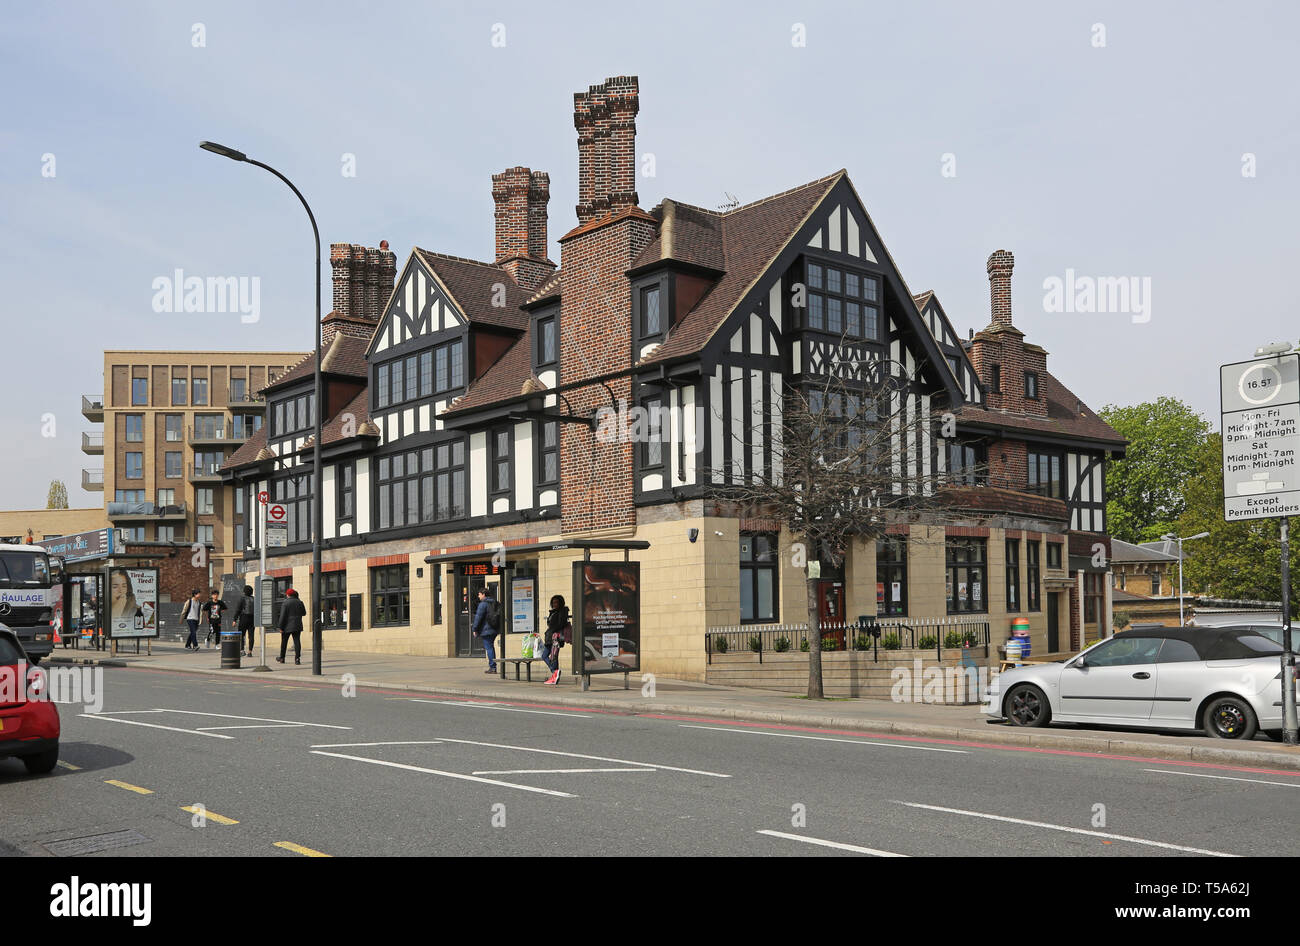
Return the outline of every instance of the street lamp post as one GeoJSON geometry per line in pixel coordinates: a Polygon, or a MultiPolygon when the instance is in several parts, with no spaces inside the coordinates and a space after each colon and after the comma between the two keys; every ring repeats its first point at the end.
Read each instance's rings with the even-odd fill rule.
{"type": "Polygon", "coordinates": [[[1183,598],[1183,542],[1208,537],[1209,532],[1202,532],[1188,537],[1179,537],[1172,533],[1165,534],[1161,538],[1167,541],[1177,541],[1179,550],[1178,554],[1179,572],[1179,599],[1180,627],[1185,626],[1183,598]]]}
{"type": "Polygon", "coordinates": [[[321,675],[322,622],[320,614],[321,602],[321,542],[323,530],[323,510],[321,454],[323,399],[321,365],[321,255],[319,229],[310,207],[298,188],[281,173],[268,165],[250,158],[240,151],[210,141],[202,141],[199,148],[237,161],[252,164],[273,174],[289,187],[301,202],[310,219],[315,241],[315,361],[313,374],[314,382],[314,432],[312,478],[312,564],[311,597],[314,615],[312,621],[312,675],[321,675]]]}

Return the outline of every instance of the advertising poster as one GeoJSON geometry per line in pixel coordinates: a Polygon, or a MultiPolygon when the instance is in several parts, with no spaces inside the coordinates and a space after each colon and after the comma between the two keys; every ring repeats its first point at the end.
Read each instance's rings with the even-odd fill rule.
{"type": "Polygon", "coordinates": [[[891,582],[891,593],[893,602],[901,602],[901,582],[891,582]]]}
{"type": "Polygon", "coordinates": [[[533,633],[536,629],[536,579],[531,577],[519,577],[511,581],[511,611],[512,621],[510,630],[515,633],[533,633]]]}
{"type": "Polygon", "coordinates": [[[157,608],[158,602],[158,573],[156,568],[111,568],[109,576],[108,633],[113,639],[156,638],[158,634],[157,608]]]}
{"type": "Polygon", "coordinates": [[[575,597],[577,602],[575,626],[581,642],[579,651],[580,671],[587,674],[630,672],[639,671],[640,572],[638,562],[573,562],[575,597]]]}

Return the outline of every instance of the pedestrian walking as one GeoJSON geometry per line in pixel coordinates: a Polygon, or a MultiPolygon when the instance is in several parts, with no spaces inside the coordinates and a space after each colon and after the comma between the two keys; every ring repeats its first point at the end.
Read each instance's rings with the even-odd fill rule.
{"type": "Polygon", "coordinates": [[[210,599],[202,604],[201,609],[203,613],[207,618],[209,627],[206,639],[209,648],[220,645],[220,637],[222,616],[228,607],[224,601],[219,598],[219,592],[214,589],[210,592],[210,599]]]}
{"type": "Polygon", "coordinates": [[[249,657],[253,657],[255,610],[252,586],[245,585],[239,601],[232,616],[232,621],[241,635],[240,640],[242,654],[249,657]],[[243,651],[245,636],[247,640],[247,652],[243,651]]]}
{"type": "Polygon", "coordinates": [[[288,589],[286,600],[282,603],[278,627],[282,635],[279,656],[276,661],[284,664],[289,637],[293,639],[296,664],[301,664],[301,645],[300,638],[303,628],[302,620],[306,615],[305,605],[301,601],[296,590],[288,589]]]}
{"type": "Polygon", "coordinates": [[[472,623],[471,632],[482,639],[488,661],[488,668],[485,673],[496,673],[496,656],[494,642],[500,628],[500,607],[493,597],[491,588],[479,588],[478,595],[479,602],[472,623]]]}
{"type": "Polygon", "coordinates": [[[559,666],[559,653],[571,631],[571,623],[570,612],[562,595],[557,594],[551,597],[544,639],[544,658],[552,672],[545,684],[558,685],[561,674],[559,666]]]}
{"type": "Polygon", "coordinates": [[[202,611],[202,603],[200,599],[200,592],[197,588],[191,592],[191,597],[184,610],[184,618],[188,626],[189,635],[184,649],[197,651],[200,649],[197,640],[197,631],[202,611]]]}

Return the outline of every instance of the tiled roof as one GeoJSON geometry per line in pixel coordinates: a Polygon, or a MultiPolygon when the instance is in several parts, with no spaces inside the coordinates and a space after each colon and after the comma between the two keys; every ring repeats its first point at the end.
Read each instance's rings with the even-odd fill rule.
{"type": "MultiPolygon", "coordinates": [[[[358,436],[379,436],[378,428],[370,420],[368,409],[368,389],[364,388],[332,418],[327,421],[323,429],[323,445],[328,445],[358,436]],[[354,426],[353,433],[345,438],[343,434],[343,427],[349,415],[351,415],[351,422],[354,426]]],[[[300,451],[311,449],[315,439],[314,434],[306,438],[300,451]]]]}
{"type": "Polygon", "coordinates": [[[1125,439],[1085,405],[1050,373],[1046,373],[1041,384],[1041,390],[1047,402],[1047,416],[1002,412],[965,404],[957,412],[958,421],[1072,438],[1094,440],[1121,447],[1126,443],[1125,439]]]}
{"type": "Polygon", "coordinates": [[[928,290],[912,296],[918,311],[923,313],[926,306],[934,296],[933,290],[928,290]]]}
{"type": "Polygon", "coordinates": [[[557,270],[543,282],[536,292],[527,299],[526,303],[530,304],[555,296],[559,296],[561,291],[561,272],[557,270]]]}
{"type": "MultiPolygon", "coordinates": [[[[368,378],[368,367],[365,355],[369,340],[338,333],[324,352],[322,359],[322,369],[324,373],[360,378],[368,378]]],[[[315,356],[313,352],[275,381],[263,388],[262,391],[269,391],[312,376],[314,372],[315,356]]]]}
{"type": "Polygon", "coordinates": [[[723,214],[691,205],[672,202],[672,236],[670,250],[666,258],[664,252],[664,223],[667,210],[665,203],[656,206],[650,214],[660,221],[660,229],[654,240],[645,248],[634,263],[632,269],[665,258],[671,259],[721,271],[727,269],[723,248],[723,214]]]}
{"type": "Polygon", "coordinates": [[[221,469],[231,469],[251,463],[257,460],[258,453],[266,447],[266,428],[265,424],[256,431],[235,452],[225,459],[221,469]]]}
{"type": "MultiPolygon", "coordinates": [[[[841,169],[831,175],[790,190],[716,216],[721,226],[721,246],[724,265],[725,273],[694,309],[683,318],[657,350],[646,358],[646,362],[656,362],[695,352],[708,341],[756,282],[770,267],[811,212],[845,174],[841,169]]],[[[697,242],[689,245],[703,245],[709,212],[690,207],[692,223],[688,230],[696,235],[697,242]]]]}
{"type": "Polygon", "coordinates": [[[445,413],[451,414],[482,407],[493,403],[507,401],[522,395],[524,386],[530,379],[541,390],[541,384],[532,372],[532,345],[531,326],[473,385],[466,394],[453,403],[445,413]]]}
{"type": "Polygon", "coordinates": [[[455,303],[470,321],[522,331],[527,325],[529,315],[519,307],[529,299],[530,293],[518,285],[508,272],[494,265],[468,259],[430,252],[416,247],[415,252],[445,286],[455,303]],[[498,284],[504,288],[504,305],[493,306],[498,284]]]}

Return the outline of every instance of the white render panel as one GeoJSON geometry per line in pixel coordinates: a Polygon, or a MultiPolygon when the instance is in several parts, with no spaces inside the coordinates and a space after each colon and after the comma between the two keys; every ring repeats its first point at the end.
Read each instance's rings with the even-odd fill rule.
{"type": "Polygon", "coordinates": [[[370,462],[368,458],[360,458],[356,460],[354,506],[356,514],[357,532],[362,535],[370,530],[370,483],[369,466],[370,462]]]}
{"type": "Polygon", "coordinates": [[[699,432],[697,427],[696,406],[696,389],[694,385],[687,385],[681,389],[685,464],[682,473],[683,483],[694,485],[697,481],[697,460],[699,449],[699,432]]]}
{"type": "Polygon", "coordinates": [[[428,404],[419,405],[418,412],[418,431],[422,433],[426,433],[430,431],[431,418],[430,416],[431,412],[428,404]]]}
{"type": "Polygon", "coordinates": [[[763,372],[759,370],[750,370],[750,381],[751,471],[751,475],[761,475],[764,471],[763,459],[764,451],[763,420],[763,372]]]}
{"type": "Polygon", "coordinates": [[[750,353],[760,355],[764,354],[766,347],[765,341],[766,333],[762,317],[756,312],[751,312],[750,319],[750,353]]]}
{"type": "Polygon", "coordinates": [[[436,401],[433,408],[434,420],[434,430],[439,431],[443,431],[443,422],[439,417],[447,408],[447,400],[436,401]]]}
{"type": "Polygon", "coordinates": [[[802,372],[802,341],[796,340],[793,349],[793,374],[799,374],[802,372]]]}
{"type": "Polygon", "coordinates": [[[910,481],[907,492],[911,494],[915,493],[917,469],[917,449],[915,425],[916,421],[916,398],[909,394],[905,399],[906,413],[905,421],[907,429],[906,435],[907,453],[907,467],[905,474],[910,481]]]}
{"type": "Polygon", "coordinates": [[[415,431],[415,412],[414,408],[406,408],[402,414],[403,418],[402,429],[408,437],[415,431]]]}
{"type": "Polygon", "coordinates": [[[553,369],[548,369],[538,373],[538,380],[545,388],[554,388],[557,384],[557,372],[553,369]]]}
{"type": "Polygon", "coordinates": [[[658,490],[663,489],[663,478],[662,474],[657,473],[643,476],[641,486],[642,492],[658,490]]]}
{"type": "Polygon", "coordinates": [[[866,234],[864,232],[863,247],[863,255],[865,259],[874,263],[878,261],[871,248],[869,240],[866,238],[866,234]]]}
{"type": "Polygon", "coordinates": [[[782,407],[780,396],[781,372],[769,372],[769,382],[771,407],[769,415],[772,419],[771,433],[772,453],[771,476],[775,483],[781,483],[783,467],[781,430],[782,432],[782,407]]]}
{"type": "Polygon", "coordinates": [[[822,232],[820,228],[808,242],[808,246],[814,248],[822,249],[822,232]]]}
{"type": "Polygon", "coordinates": [[[734,366],[731,369],[731,429],[732,443],[731,448],[733,461],[730,476],[732,482],[743,482],[744,462],[744,399],[743,368],[734,366]]]}
{"type": "Polygon", "coordinates": [[[900,458],[901,450],[900,429],[900,405],[899,394],[895,393],[890,395],[890,439],[891,461],[891,473],[894,478],[892,489],[894,493],[901,493],[900,473],[901,467],[900,458]]]}
{"type": "Polygon", "coordinates": [[[643,359],[647,357],[660,347],[660,342],[654,342],[642,346],[639,353],[639,359],[643,359]]]}
{"type": "MultiPolygon", "coordinates": [[[[423,280],[423,274],[417,267],[412,278],[408,279],[404,288],[404,303],[405,313],[411,318],[415,318],[419,310],[420,301],[423,297],[423,286],[421,285],[420,298],[416,297],[416,283],[423,280]]],[[[400,317],[390,315],[390,321],[400,325],[404,322],[400,317]]],[[[404,331],[401,340],[406,340],[404,331]]]]}
{"type": "Polygon", "coordinates": [[[470,515],[475,518],[487,514],[487,447],[486,432],[472,432],[469,439],[470,452],[468,474],[470,481],[470,515]]]}
{"type": "Polygon", "coordinates": [[[386,330],[381,332],[375,349],[376,353],[386,350],[389,346],[388,334],[386,330]]]}
{"type": "Polygon", "coordinates": [[[743,327],[734,332],[730,341],[730,350],[733,352],[743,352],[743,334],[744,330],[743,327]]]}
{"type": "Polygon", "coordinates": [[[553,489],[549,489],[540,492],[539,497],[539,506],[546,507],[558,504],[558,492],[553,489]]]}
{"type": "Polygon", "coordinates": [[[552,409],[556,407],[558,402],[556,395],[552,394],[550,395],[546,395],[543,400],[543,406],[548,409],[552,409]]]}
{"type": "Polygon", "coordinates": [[[832,252],[841,252],[841,236],[840,227],[842,211],[842,206],[837,206],[831,213],[829,219],[829,240],[828,249],[832,252]]]}
{"type": "MultiPolygon", "coordinates": [[[[776,328],[776,333],[779,335],[783,328],[782,288],[781,281],[777,280],[770,289],[768,312],[776,328]]],[[[768,354],[778,354],[774,349],[770,349],[768,354]]]]}
{"type": "Polygon", "coordinates": [[[931,447],[932,423],[930,413],[930,395],[922,394],[920,399],[921,405],[921,424],[924,432],[921,445],[921,465],[923,489],[923,494],[929,496],[932,492],[932,480],[930,475],[931,465],[931,447]]]}
{"type": "Polygon", "coordinates": [[[722,474],[723,448],[723,433],[725,420],[722,414],[723,399],[722,376],[722,366],[716,366],[714,375],[710,379],[710,414],[708,421],[711,456],[711,478],[713,483],[722,483],[724,479],[722,474]]]}
{"type": "Polygon", "coordinates": [[[855,215],[850,208],[847,212],[846,220],[847,236],[847,241],[846,252],[854,256],[861,257],[861,252],[862,242],[858,224],[855,215]]]}
{"type": "Polygon", "coordinates": [[[670,483],[674,486],[681,485],[682,481],[677,445],[682,435],[680,416],[679,391],[674,388],[669,390],[669,427],[666,447],[669,453],[669,463],[670,483]]]}
{"type": "Polygon", "coordinates": [[[533,508],[533,478],[534,464],[532,434],[533,426],[531,422],[520,422],[515,425],[512,463],[515,482],[515,509],[533,508]]]}
{"type": "Polygon", "coordinates": [[[492,514],[502,514],[510,511],[510,506],[509,499],[505,497],[494,499],[492,506],[492,514]]]}
{"type": "Polygon", "coordinates": [[[334,538],[336,534],[335,514],[337,507],[335,495],[335,478],[336,466],[332,464],[324,466],[321,483],[322,489],[322,528],[323,538],[334,538]]]}

